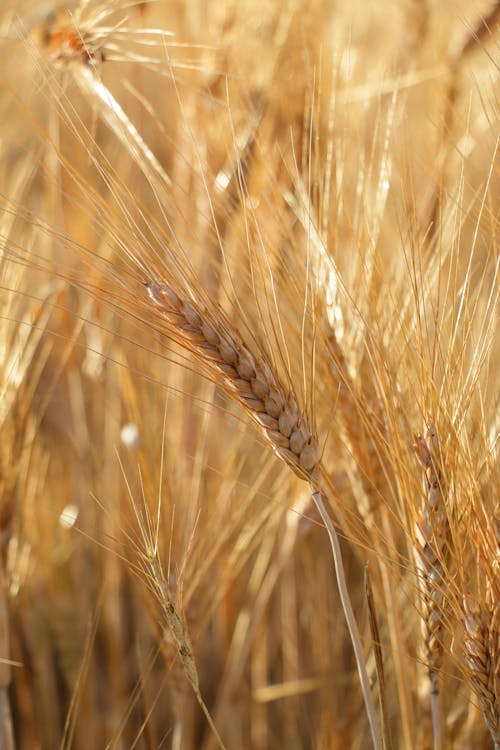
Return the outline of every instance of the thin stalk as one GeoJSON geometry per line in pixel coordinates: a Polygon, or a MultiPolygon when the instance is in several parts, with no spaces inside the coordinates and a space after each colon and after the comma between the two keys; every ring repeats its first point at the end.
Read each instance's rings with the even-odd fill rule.
{"type": "Polygon", "coordinates": [[[368,608],[370,629],[372,636],[372,643],[374,651],[376,669],[378,680],[379,701],[382,724],[382,739],[384,750],[393,750],[392,740],[390,733],[389,713],[387,703],[385,673],[379,628],[377,620],[372,588],[368,568],[368,564],[365,567],[365,595],[368,608]]]}
{"type": "Polygon", "coordinates": [[[336,578],[341,602],[352,642],[366,710],[371,732],[373,747],[377,750],[383,750],[379,725],[371,693],[369,679],[367,674],[361,641],[347,586],[338,537],[324,505],[320,491],[316,490],[311,494],[327,530],[331,545],[333,555],[336,578]]]}
{"type": "Polygon", "coordinates": [[[430,702],[434,743],[433,741],[434,750],[443,750],[443,741],[444,739],[442,729],[443,721],[439,688],[438,683],[438,676],[436,675],[434,680],[431,679],[431,685],[430,702]]]}

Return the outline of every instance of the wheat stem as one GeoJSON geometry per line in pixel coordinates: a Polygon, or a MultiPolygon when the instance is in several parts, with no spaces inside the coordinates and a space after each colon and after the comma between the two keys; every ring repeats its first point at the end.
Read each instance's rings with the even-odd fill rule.
{"type": "Polygon", "coordinates": [[[14,750],[15,746],[13,722],[9,694],[9,689],[11,682],[11,666],[9,662],[10,647],[6,584],[4,574],[3,563],[0,561],[0,677],[0,747],[3,750],[14,750]]]}
{"type": "Polygon", "coordinates": [[[367,602],[369,617],[369,623],[372,636],[372,641],[374,653],[378,684],[380,709],[382,728],[382,739],[384,750],[392,750],[393,746],[390,730],[389,714],[387,702],[386,682],[381,642],[374,601],[368,566],[368,563],[365,567],[365,597],[367,602]]]}
{"type": "Polygon", "coordinates": [[[382,750],[379,729],[364,660],[359,633],[350,601],[338,540],[321,498],[321,493],[315,489],[319,474],[319,454],[318,443],[305,415],[300,412],[295,394],[281,383],[264,354],[255,357],[230,324],[193,301],[178,295],[171,286],[151,281],[146,284],[150,297],[162,310],[162,317],[168,324],[170,330],[182,346],[195,353],[219,375],[227,392],[241,404],[263,432],[277,455],[288,464],[297,475],[309,481],[313,490],[313,498],[327,528],[332,548],[340,596],[354,650],[375,750],[382,750]]]}
{"type": "Polygon", "coordinates": [[[355,618],[349,595],[338,537],[324,505],[320,491],[314,490],[311,494],[327,530],[331,545],[339,594],[354,651],[359,676],[371,732],[373,747],[377,750],[382,750],[382,745],[379,725],[371,693],[359,631],[355,618]]]}

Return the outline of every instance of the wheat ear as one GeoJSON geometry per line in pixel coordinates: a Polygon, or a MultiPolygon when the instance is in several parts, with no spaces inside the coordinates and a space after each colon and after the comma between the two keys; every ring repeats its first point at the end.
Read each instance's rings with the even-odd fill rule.
{"type": "Polygon", "coordinates": [[[161,307],[163,316],[181,337],[181,342],[198,355],[222,376],[225,389],[241,404],[263,432],[275,451],[302,479],[314,480],[319,457],[319,446],[305,417],[300,412],[296,398],[291,389],[286,389],[276,379],[270,365],[264,356],[255,357],[234,330],[210,313],[185,298],[181,299],[170,286],[152,281],[146,284],[151,299],[161,307]]]}
{"type": "Polygon", "coordinates": [[[175,602],[163,572],[156,550],[148,560],[150,576],[149,580],[160,604],[171,635],[176,645],[177,651],[185,674],[209,725],[220,750],[225,750],[225,746],[221,738],[200,691],[199,679],[191,641],[185,624],[177,611],[175,602]]]}
{"type": "Polygon", "coordinates": [[[495,750],[500,750],[500,603],[496,602],[493,607],[482,606],[470,595],[466,595],[463,601],[464,624],[465,630],[464,645],[467,667],[471,683],[479,702],[480,707],[493,740],[495,750]]]}
{"type": "Polygon", "coordinates": [[[177,608],[175,598],[164,573],[160,558],[158,541],[159,529],[159,509],[156,529],[153,529],[149,515],[143,516],[136,505],[132,491],[122,466],[122,471],[131,503],[138,525],[142,541],[143,549],[138,548],[140,552],[137,564],[132,568],[135,572],[140,574],[141,580],[146,580],[149,589],[159,604],[170,635],[173,641],[185,675],[204,714],[214,737],[219,750],[226,750],[225,746],[201,693],[200,684],[193,648],[186,624],[177,608]]]}
{"type": "Polygon", "coordinates": [[[439,679],[443,657],[443,641],[444,597],[445,585],[443,564],[446,554],[449,528],[444,501],[444,492],[438,436],[434,425],[429,425],[425,438],[415,435],[414,450],[424,470],[424,497],[416,527],[415,556],[420,594],[422,626],[423,656],[427,667],[430,686],[430,697],[435,750],[440,750],[443,746],[443,733],[440,700],[439,679]]]}
{"type": "Polygon", "coordinates": [[[161,308],[163,317],[169,325],[171,332],[181,345],[194,352],[220,376],[226,391],[242,405],[264,434],[278,456],[287,463],[296,474],[310,483],[315,504],[325,524],[330,540],[339,592],[354,651],[373,743],[375,750],[382,750],[381,737],[363,656],[361,641],[347,587],[338,538],[324,505],[319,487],[320,480],[319,445],[305,415],[301,413],[297,399],[291,388],[286,388],[275,375],[270,364],[265,356],[255,357],[230,324],[204,309],[193,301],[181,297],[168,285],[149,280],[146,284],[151,299],[161,308]]]}

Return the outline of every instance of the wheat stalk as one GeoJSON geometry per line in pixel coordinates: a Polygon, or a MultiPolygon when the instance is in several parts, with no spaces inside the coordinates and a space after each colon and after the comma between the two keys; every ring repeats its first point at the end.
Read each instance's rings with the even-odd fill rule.
{"type": "Polygon", "coordinates": [[[179,612],[172,590],[165,576],[160,557],[159,548],[159,538],[160,504],[158,508],[158,514],[154,524],[147,509],[142,514],[136,503],[123,467],[120,463],[128,494],[136,520],[141,540],[141,545],[136,547],[139,553],[137,562],[132,566],[132,570],[137,573],[147,581],[149,591],[153,594],[160,607],[169,633],[174,644],[186,678],[204,714],[215,739],[216,744],[221,750],[225,750],[225,746],[201,693],[199,676],[191,640],[185,621],[179,612]]]}
{"type": "Polygon", "coordinates": [[[300,477],[310,482],[314,501],[329,535],[335,566],[338,588],[354,651],[371,732],[374,748],[378,750],[382,747],[379,728],[365,666],[361,642],[349,595],[338,538],[324,505],[319,485],[321,475],[318,439],[313,432],[306,415],[300,410],[298,400],[291,387],[287,389],[275,374],[269,361],[263,354],[256,358],[232,326],[191,300],[178,295],[171,286],[148,280],[146,284],[150,298],[161,308],[163,318],[167,321],[179,343],[195,353],[219,375],[227,392],[240,403],[258,426],[277,455],[300,477]]]}

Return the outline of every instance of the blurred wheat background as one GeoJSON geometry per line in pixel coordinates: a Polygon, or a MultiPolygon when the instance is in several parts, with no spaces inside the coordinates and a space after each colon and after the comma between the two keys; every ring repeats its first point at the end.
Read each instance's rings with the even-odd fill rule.
{"type": "Polygon", "coordinates": [[[0,747],[9,750],[89,748],[201,750],[377,748],[381,750],[500,748],[500,526],[498,274],[499,5],[483,0],[291,1],[85,0],[65,6],[38,0],[3,0],[0,11],[0,747]],[[347,626],[335,572],[344,579],[358,634],[347,626]]]}

